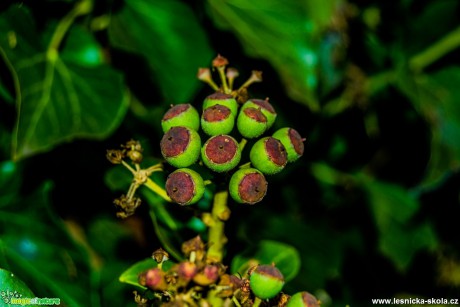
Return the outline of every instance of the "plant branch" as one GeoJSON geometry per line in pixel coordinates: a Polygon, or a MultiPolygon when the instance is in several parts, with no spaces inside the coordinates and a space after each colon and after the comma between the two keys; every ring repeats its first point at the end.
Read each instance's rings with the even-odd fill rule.
{"type": "Polygon", "coordinates": [[[147,178],[144,184],[145,186],[154,192],[165,200],[169,202],[172,202],[171,198],[167,195],[166,191],[152,180],[149,178],[147,178]]]}
{"type": "Polygon", "coordinates": [[[417,72],[422,70],[446,54],[460,46],[460,26],[458,28],[449,33],[434,44],[430,46],[430,47],[411,58],[409,62],[409,66],[413,71],[417,72]]]}
{"type": "Polygon", "coordinates": [[[214,195],[214,199],[211,214],[211,220],[209,224],[208,240],[209,248],[208,246],[207,257],[217,262],[221,262],[223,258],[223,254],[224,246],[227,240],[224,233],[224,227],[225,221],[229,218],[230,212],[227,206],[228,194],[228,190],[222,190],[224,191],[219,191],[214,195]]]}
{"type": "Polygon", "coordinates": [[[54,32],[49,44],[48,49],[48,54],[56,54],[63,39],[73,23],[75,19],[79,16],[87,14],[92,10],[92,5],[93,5],[91,0],[82,0],[77,3],[69,13],[61,19],[57,26],[56,30],[54,32]]]}

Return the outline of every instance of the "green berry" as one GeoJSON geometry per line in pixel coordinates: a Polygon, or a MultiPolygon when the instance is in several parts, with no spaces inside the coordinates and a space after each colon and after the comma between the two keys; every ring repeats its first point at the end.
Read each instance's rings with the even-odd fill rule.
{"type": "Polygon", "coordinates": [[[251,99],[246,102],[242,105],[242,109],[249,108],[247,107],[252,107],[258,109],[260,109],[262,113],[266,116],[267,120],[267,129],[271,127],[275,121],[277,114],[275,110],[271,104],[269,102],[268,98],[264,100],[260,99],[251,99]]]}
{"type": "Polygon", "coordinates": [[[231,111],[228,107],[221,105],[217,104],[204,109],[201,119],[201,124],[203,131],[207,134],[212,136],[222,134],[227,134],[232,131],[234,126],[235,118],[231,111]]]}
{"type": "Polygon", "coordinates": [[[263,173],[269,175],[274,174],[280,172],[284,168],[287,163],[287,155],[286,150],[284,146],[278,139],[271,137],[265,137],[260,139],[255,143],[251,149],[250,154],[250,160],[253,167],[254,167],[263,173]]]}
{"type": "Polygon", "coordinates": [[[161,122],[162,129],[165,134],[171,127],[180,126],[188,127],[198,132],[200,122],[199,115],[196,109],[192,105],[188,104],[178,104],[171,107],[164,115],[161,122]]]}
{"type": "Polygon", "coordinates": [[[199,135],[196,131],[186,127],[180,126],[173,127],[168,130],[163,137],[160,143],[161,153],[168,163],[178,168],[187,167],[195,163],[198,159],[200,154],[201,140],[199,135]]]}
{"type": "Polygon", "coordinates": [[[237,166],[241,158],[241,154],[238,143],[236,141],[233,137],[226,135],[217,135],[212,137],[208,139],[202,148],[201,154],[203,163],[209,168],[217,172],[225,172],[230,170],[237,166]]]}
{"type": "Polygon", "coordinates": [[[239,203],[250,204],[254,204],[262,200],[266,193],[268,184],[264,176],[261,172],[256,169],[252,168],[243,168],[236,171],[232,176],[229,183],[229,191],[231,196],[235,201],[239,203]]]}
{"type": "Polygon", "coordinates": [[[267,121],[267,117],[263,114],[260,108],[247,107],[240,110],[237,120],[237,126],[238,130],[242,136],[249,139],[258,137],[264,133],[267,129],[268,125],[267,121]]]}
{"type": "Polygon", "coordinates": [[[165,186],[168,196],[175,202],[181,205],[190,205],[195,203],[201,199],[204,193],[205,189],[204,181],[200,175],[196,172],[190,169],[185,168],[181,168],[171,173],[167,178],[165,186]]]}
{"type": "Polygon", "coordinates": [[[229,108],[234,116],[236,117],[237,116],[238,108],[238,104],[234,97],[232,95],[219,92],[210,95],[206,97],[203,103],[203,111],[211,106],[212,106],[217,104],[225,106],[229,108]]]}
{"type": "Polygon", "coordinates": [[[281,291],[283,287],[285,282],[284,277],[280,271],[275,266],[269,265],[259,265],[251,274],[249,278],[250,280],[250,287],[252,291],[255,295],[261,299],[270,299],[274,297],[281,291]]]}
{"type": "Polygon", "coordinates": [[[286,307],[320,307],[320,304],[318,300],[313,295],[308,292],[304,291],[294,294],[288,301],[286,307]]]}
{"type": "Polygon", "coordinates": [[[303,155],[304,151],[304,143],[303,145],[304,140],[297,131],[291,128],[281,128],[275,132],[272,136],[277,139],[280,140],[286,149],[287,154],[288,162],[294,162],[303,155]]]}

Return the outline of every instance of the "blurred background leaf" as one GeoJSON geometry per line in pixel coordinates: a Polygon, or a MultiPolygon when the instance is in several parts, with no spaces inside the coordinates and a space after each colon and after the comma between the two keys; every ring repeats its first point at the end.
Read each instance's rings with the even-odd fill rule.
{"type": "MultiPolygon", "coordinates": [[[[13,273],[3,269],[0,269],[0,283],[2,286],[1,295],[1,299],[5,305],[9,305],[9,301],[4,300],[11,298],[8,292],[12,292],[13,293],[17,292],[22,297],[27,298],[31,298],[35,297],[33,293],[24,282],[17,277],[13,273]]],[[[14,295],[13,298],[17,298],[14,295]]]]}
{"type": "Polygon", "coordinates": [[[270,61],[282,78],[285,87],[291,98],[305,104],[313,111],[319,111],[319,105],[316,95],[316,90],[318,83],[317,71],[318,63],[318,50],[320,33],[330,25],[330,19],[341,2],[334,0],[323,1],[319,4],[314,1],[294,2],[272,1],[268,4],[263,1],[254,1],[250,2],[236,0],[232,1],[208,0],[210,15],[217,26],[235,33],[240,40],[241,44],[249,55],[270,61]]]}
{"type": "Polygon", "coordinates": [[[168,1],[126,0],[121,10],[113,15],[109,28],[109,37],[113,46],[142,56],[147,63],[151,74],[155,79],[156,86],[160,89],[162,96],[156,98],[159,103],[165,101],[169,104],[185,103],[190,101],[198,89],[199,82],[196,78],[198,68],[208,66],[214,55],[204,31],[193,12],[187,5],[178,0],[168,1]]]}
{"type": "MultiPolygon", "coordinates": [[[[13,138],[13,159],[19,159],[43,151],[48,150],[57,144],[77,137],[104,138],[117,127],[126,112],[127,102],[122,76],[107,65],[102,65],[95,54],[83,54],[85,62],[76,60],[75,53],[79,50],[72,49],[67,57],[65,46],[61,55],[56,51],[42,47],[40,34],[30,30],[36,28],[33,18],[26,8],[13,6],[0,16],[0,29],[3,34],[0,41],[1,52],[11,71],[15,83],[18,112],[18,117],[13,138]]],[[[70,47],[77,45],[87,48],[85,52],[98,53],[97,48],[89,32],[76,28],[69,35],[70,47]]]]}
{"type": "MultiPolygon", "coordinates": [[[[181,242],[206,232],[199,210],[209,209],[216,186],[208,185],[203,199],[196,206],[180,207],[167,203],[147,189],[139,189],[143,203],[131,218],[116,220],[113,200],[125,192],[132,179],[128,171],[111,165],[104,157],[107,150],[133,139],[141,140],[147,164],[158,162],[161,157],[158,143],[163,134],[159,122],[170,104],[189,102],[199,109],[204,98],[214,91],[195,80],[198,67],[208,67],[219,52],[245,76],[253,69],[262,70],[264,81],[249,89],[249,95],[269,97],[279,114],[274,129],[292,126],[306,139],[304,157],[269,179],[269,190],[262,203],[251,207],[230,203],[232,215],[226,226],[227,248],[224,262],[235,271],[254,256],[261,261],[277,261],[290,279],[284,288],[288,294],[304,290],[312,292],[327,306],[368,306],[371,297],[455,297],[459,291],[460,246],[455,228],[460,211],[459,132],[459,82],[460,32],[458,26],[459,2],[455,0],[389,1],[241,1],[148,1],[144,0],[88,1],[54,0],[24,1],[6,0],[0,4],[0,266],[20,276],[37,297],[59,297],[68,306],[134,306],[131,285],[119,282],[119,276],[140,260],[148,258],[159,246],[170,249],[178,259],[181,242]],[[87,5],[85,13],[71,20],[55,51],[49,51],[53,34],[68,14],[81,4],[87,5]]],[[[155,173],[152,179],[161,185],[171,169],[166,166],[164,173],[155,173]]],[[[200,167],[196,167],[207,179],[214,179],[200,167]]],[[[130,278],[136,284],[135,271],[130,278]]]]}

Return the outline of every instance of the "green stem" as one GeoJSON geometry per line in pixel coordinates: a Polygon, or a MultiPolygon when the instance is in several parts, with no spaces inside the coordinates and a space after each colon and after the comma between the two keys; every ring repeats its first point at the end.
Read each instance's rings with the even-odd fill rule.
{"type": "Polygon", "coordinates": [[[229,94],[231,91],[229,89],[226,78],[225,71],[225,66],[220,66],[218,67],[217,67],[221,80],[222,85],[224,93],[229,94]]]}
{"type": "Polygon", "coordinates": [[[168,196],[165,190],[152,180],[149,178],[147,178],[146,182],[144,183],[144,187],[145,186],[157,194],[165,200],[169,202],[172,202],[171,198],[168,196]]]}
{"type": "Polygon", "coordinates": [[[241,305],[235,296],[232,296],[232,301],[237,307],[241,307],[241,305]]]}
{"type": "Polygon", "coordinates": [[[243,138],[242,138],[239,144],[239,148],[241,152],[242,152],[247,143],[247,139],[243,138]]]}
{"type": "Polygon", "coordinates": [[[222,191],[218,191],[214,196],[213,206],[211,212],[212,222],[209,228],[208,237],[208,241],[209,247],[207,253],[207,258],[217,262],[221,262],[223,258],[223,254],[224,246],[227,240],[224,233],[224,228],[225,220],[228,219],[229,211],[227,205],[228,193],[227,189],[222,191]]]}
{"type": "Polygon", "coordinates": [[[77,17],[89,13],[92,9],[92,0],[80,0],[73,8],[58,24],[56,29],[53,34],[48,47],[48,54],[54,55],[57,51],[61,43],[67,32],[77,17]]]}
{"type": "Polygon", "coordinates": [[[254,304],[253,303],[252,307],[259,307],[262,302],[262,301],[259,297],[255,297],[254,304]]]}
{"type": "Polygon", "coordinates": [[[458,28],[449,33],[434,44],[425,50],[411,58],[409,62],[410,68],[414,71],[420,71],[440,58],[451,51],[460,46],[460,26],[458,28]]]}
{"type": "Polygon", "coordinates": [[[69,13],[65,16],[61,20],[58,24],[55,30],[48,46],[48,54],[55,54],[59,48],[59,46],[64,38],[65,35],[72,25],[75,19],[79,16],[87,14],[92,11],[93,5],[92,0],[82,0],[77,3],[69,13]]]}

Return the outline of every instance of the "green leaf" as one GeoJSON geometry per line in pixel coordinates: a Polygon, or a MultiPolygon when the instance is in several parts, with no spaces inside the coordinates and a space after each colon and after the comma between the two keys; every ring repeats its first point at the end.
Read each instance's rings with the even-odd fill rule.
{"type": "Polygon", "coordinates": [[[127,102],[122,75],[109,67],[94,60],[84,62],[74,54],[79,50],[69,50],[79,42],[84,48],[91,40],[93,51],[95,47],[94,40],[89,32],[74,26],[68,34],[69,46],[64,46],[61,53],[42,47],[40,33],[35,32],[36,27],[30,13],[23,7],[12,6],[9,10],[0,15],[0,54],[10,68],[15,83],[18,115],[13,138],[13,158],[18,159],[51,149],[55,145],[78,137],[93,138],[103,138],[110,134],[119,124],[127,109],[127,102]]]}
{"type": "Polygon", "coordinates": [[[272,1],[268,4],[263,0],[252,1],[238,0],[231,1],[213,0],[208,0],[210,15],[218,26],[232,30],[240,40],[246,52],[250,55],[268,60],[279,73],[291,98],[307,105],[310,109],[315,111],[319,109],[319,105],[316,99],[315,91],[318,83],[316,72],[318,61],[318,56],[317,52],[319,43],[315,36],[329,22],[337,1],[333,0],[323,1],[272,1]]]}
{"type": "Polygon", "coordinates": [[[301,263],[299,252],[292,246],[287,244],[275,241],[263,240],[254,248],[250,248],[241,254],[235,256],[232,261],[231,268],[232,273],[234,274],[238,272],[243,275],[250,267],[256,264],[270,264],[274,263],[277,268],[281,271],[286,281],[292,280],[296,276],[300,269],[301,263]]]}
{"type": "Polygon", "coordinates": [[[429,76],[421,76],[413,78],[401,72],[398,86],[408,97],[417,111],[430,125],[432,133],[431,146],[431,156],[424,180],[423,185],[430,185],[440,181],[447,172],[459,169],[460,165],[460,145],[458,141],[460,138],[460,103],[460,90],[458,87],[460,80],[460,66],[453,66],[441,70],[429,76]]]}
{"type": "MultiPolygon", "coordinates": [[[[158,265],[155,260],[151,258],[147,258],[134,264],[122,273],[119,278],[119,282],[130,284],[138,287],[145,290],[147,288],[139,284],[138,280],[139,274],[146,271],[150,269],[156,268],[158,265]]],[[[171,261],[165,261],[162,268],[165,272],[170,269],[174,263],[171,261]]]]}
{"type": "MultiPolygon", "coordinates": [[[[0,305],[5,306],[14,305],[10,302],[12,298],[35,298],[35,296],[26,284],[11,272],[0,268],[0,283],[1,287],[0,292],[0,305]]],[[[33,306],[28,304],[22,306],[33,306]]]]}
{"type": "Polygon", "coordinates": [[[108,29],[110,41],[115,47],[143,56],[148,63],[151,72],[160,88],[164,99],[170,103],[182,103],[191,99],[198,89],[200,84],[196,77],[197,72],[199,67],[208,66],[214,56],[204,31],[190,8],[182,2],[175,0],[165,1],[127,0],[121,11],[113,15],[108,29]]]}
{"type": "Polygon", "coordinates": [[[0,216],[0,266],[20,275],[23,280],[34,287],[35,294],[40,297],[51,297],[60,298],[65,305],[72,306],[87,306],[90,302],[90,298],[97,298],[98,293],[91,288],[90,278],[94,278],[88,263],[88,254],[68,235],[67,230],[62,222],[49,208],[49,194],[52,186],[48,182],[27,198],[17,199],[14,204],[2,209],[0,216]]]}
{"type": "Polygon", "coordinates": [[[437,245],[437,240],[432,226],[428,224],[421,224],[415,225],[411,224],[411,219],[418,210],[420,205],[417,199],[405,189],[400,186],[388,183],[380,182],[367,178],[363,179],[364,187],[368,193],[370,204],[379,234],[379,250],[385,255],[391,259],[399,270],[404,271],[410,264],[413,258],[418,251],[425,249],[434,249],[437,245]]]}
{"type": "Polygon", "coordinates": [[[20,187],[21,179],[20,172],[18,172],[18,165],[11,161],[4,161],[0,163],[0,208],[4,206],[9,206],[17,196],[20,187]]]}

